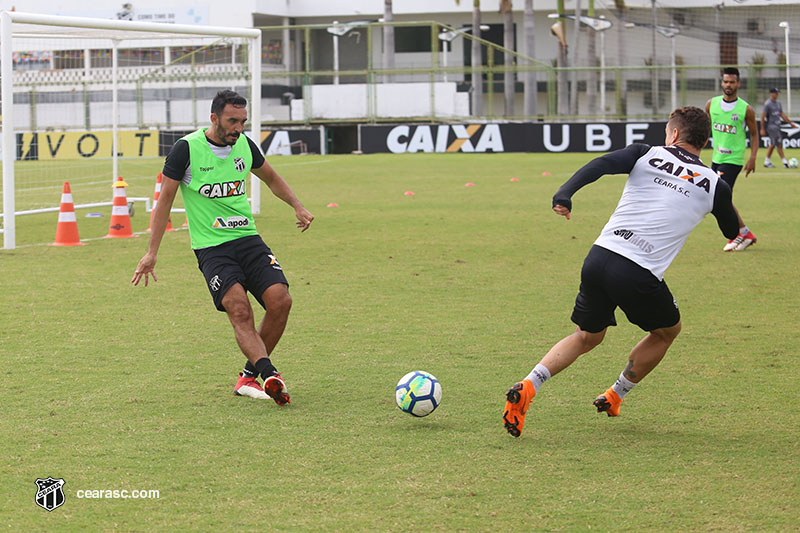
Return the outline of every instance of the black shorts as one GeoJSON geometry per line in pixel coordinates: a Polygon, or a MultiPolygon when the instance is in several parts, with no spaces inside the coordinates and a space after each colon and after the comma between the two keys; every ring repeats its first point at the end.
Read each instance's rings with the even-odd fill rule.
{"type": "Polygon", "coordinates": [[[739,174],[743,167],[743,165],[735,165],[727,163],[712,163],[711,169],[718,174],[720,178],[728,184],[732,190],[739,174]]]}
{"type": "Polygon", "coordinates": [[[599,246],[592,246],[582,266],[580,288],[571,319],[575,323],[583,330],[592,333],[598,333],[607,327],[616,325],[614,311],[619,306],[625,313],[629,321],[646,331],[673,326],[679,322],[680,315],[676,301],[664,281],[660,281],[648,270],[620,255],[599,246]]]}
{"type": "Polygon", "coordinates": [[[239,283],[256,298],[260,305],[266,309],[262,296],[265,290],[273,284],[282,283],[288,286],[288,283],[280,265],[271,251],[258,234],[233,240],[216,246],[194,250],[198,260],[198,266],[204,276],[215,305],[219,311],[225,311],[222,301],[223,296],[234,284],[239,283]]]}

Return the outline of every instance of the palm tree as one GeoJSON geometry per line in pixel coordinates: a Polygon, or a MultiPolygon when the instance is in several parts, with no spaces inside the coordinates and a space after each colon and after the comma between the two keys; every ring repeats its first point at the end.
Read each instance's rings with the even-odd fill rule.
{"type": "MultiPolygon", "coordinates": [[[[576,0],[575,15],[573,29],[572,54],[573,52],[572,63],[573,67],[578,67],[581,62],[579,59],[579,41],[580,33],[581,0],[576,0]]],[[[578,115],[578,71],[574,69],[571,73],[572,82],[570,88],[570,113],[573,117],[578,115]]]]}
{"type": "MultiPolygon", "coordinates": [[[[383,57],[384,69],[393,69],[395,66],[395,50],[394,27],[389,24],[393,22],[393,11],[392,0],[384,0],[384,22],[388,24],[383,27],[383,57]]],[[[391,80],[391,76],[388,76],[386,81],[391,80]]]]}
{"type": "MultiPolygon", "coordinates": [[[[471,53],[472,74],[471,79],[472,105],[472,114],[477,116],[482,114],[482,74],[476,71],[482,64],[480,42],[472,38],[471,53]]],[[[481,36],[480,23],[480,0],[473,0],[472,35],[479,38],[481,36]]],[[[456,0],[456,4],[460,5],[460,0],[456,0]]]]}
{"type": "MultiPolygon", "coordinates": [[[[596,31],[588,31],[588,38],[587,52],[588,60],[588,66],[592,67],[588,74],[587,93],[588,108],[590,114],[596,113],[597,103],[597,95],[598,71],[594,69],[597,65],[596,50],[596,31]]],[[[594,0],[588,0],[588,6],[587,15],[592,18],[596,17],[595,10],[595,4],[594,0]]]]}
{"type": "MultiPolygon", "coordinates": [[[[627,62],[626,56],[625,29],[625,25],[624,21],[626,5],[624,0],[614,0],[615,7],[618,21],[617,27],[618,37],[618,65],[623,68],[627,62]]],[[[625,80],[625,71],[622,70],[618,78],[621,82],[617,88],[617,113],[623,116],[627,115],[627,105],[626,101],[627,97],[627,90],[625,80]]]]}
{"type": "MultiPolygon", "coordinates": [[[[537,114],[537,83],[535,71],[531,71],[524,74],[524,115],[529,116],[537,114]]],[[[533,10],[533,0],[525,0],[524,16],[525,46],[525,55],[529,57],[535,57],[534,11],[533,10]]]]}
{"type": "MultiPolygon", "coordinates": [[[[514,58],[510,53],[506,52],[504,55],[504,65],[506,69],[504,73],[504,87],[505,115],[510,116],[514,114],[515,74],[509,69],[513,66],[514,58]]],[[[513,15],[512,6],[512,0],[500,0],[500,11],[503,15],[504,31],[504,48],[510,51],[514,49],[513,15]]]]}
{"type": "MultiPolygon", "coordinates": [[[[557,109],[559,115],[564,116],[569,115],[568,83],[566,70],[560,70],[567,67],[567,51],[566,40],[559,39],[558,47],[557,66],[559,69],[557,76],[557,109]]],[[[557,13],[559,16],[557,24],[560,25],[561,36],[565,36],[564,13],[565,15],[564,0],[557,0],[557,13]]]]}
{"type": "MultiPolygon", "coordinates": [[[[471,49],[471,61],[473,69],[472,80],[472,90],[473,114],[478,116],[483,114],[482,108],[483,78],[482,73],[475,69],[482,66],[481,43],[477,40],[473,38],[471,49]]],[[[481,29],[480,0],[473,0],[472,35],[479,38],[481,35],[481,29]]]]}

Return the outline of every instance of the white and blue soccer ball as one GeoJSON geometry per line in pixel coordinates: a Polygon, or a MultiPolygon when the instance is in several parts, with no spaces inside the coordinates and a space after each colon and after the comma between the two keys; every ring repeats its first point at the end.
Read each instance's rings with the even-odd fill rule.
{"type": "Polygon", "coordinates": [[[430,373],[423,371],[412,371],[401,378],[396,387],[396,403],[401,410],[416,417],[423,417],[432,413],[439,405],[441,401],[442,389],[440,382],[430,373]]]}
{"type": "Polygon", "coordinates": [[[789,168],[798,168],[798,159],[796,158],[790,158],[787,163],[789,168]]]}

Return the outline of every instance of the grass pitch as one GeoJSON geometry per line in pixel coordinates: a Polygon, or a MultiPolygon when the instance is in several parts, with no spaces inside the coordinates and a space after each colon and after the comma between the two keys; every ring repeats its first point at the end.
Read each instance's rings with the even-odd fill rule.
{"type": "MultiPolygon", "coordinates": [[[[797,282],[800,259],[800,171],[759,169],[736,185],[735,203],[760,240],[748,252],[726,254],[713,217],[704,220],[665,276],[682,309],[684,329],[660,366],[629,396],[618,419],[596,414],[590,402],[616,379],[642,332],[621,319],[602,345],[543,386],[532,407],[521,439],[508,437],[500,422],[506,387],[525,376],[546,350],[575,327],[569,321],[583,257],[615,206],[625,177],[608,176],[577,193],[571,222],[550,212],[551,194],[591,155],[422,154],[274,158],[270,160],[317,218],[308,233],[295,231],[292,210],[265,192],[257,226],[287,272],[295,302],[287,331],[273,357],[293,395],[288,407],[233,396],[232,389],[243,362],[226,317],[214,309],[184,231],[166,234],[160,250],[156,285],[133,288],[129,282],[148,237],[106,240],[110,207],[100,219],[78,215],[80,233],[89,245],[66,249],[39,245],[54,240],[56,213],[18,218],[18,250],[0,252],[2,271],[0,350],[4,376],[0,390],[0,523],[10,530],[234,530],[261,527],[279,530],[697,530],[786,530],[796,528],[800,506],[798,441],[797,282]],[[428,418],[414,419],[394,407],[394,385],[402,375],[417,368],[433,373],[443,383],[443,405],[428,418]],[[49,513],[35,505],[36,478],[64,478],[65,505],[49,513]],[[78,490],[159,490],[159,499],[81,499],[78,490]]],[[[132,196],[151,196],[159,160],[126,177],[132,196]]],[[[149,216],[140,210],[133,218],[134,231],[146,230],[149,216]]]]}

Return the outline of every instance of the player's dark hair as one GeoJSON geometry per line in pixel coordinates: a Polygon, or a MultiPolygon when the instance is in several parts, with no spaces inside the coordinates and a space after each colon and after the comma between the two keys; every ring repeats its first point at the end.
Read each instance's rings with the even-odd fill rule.
{"type": "Polygon", "coordinates": [[[737,80],[740,79],[740,72],[738,68],[734,67],[726,67],[725,69],[724,67],[722,74],[725,75],[735,75],[737,78],[737,80]]]}
{"type": "Polygon", "coordinates": [[[246,99],[235,92],[231,90],[223,90],[218,92],[212,101],[211,108],[211,113],[219,116],[228,104],[239,107],[243,107],[247,105],[246,99]]]}
{"type": "Polygon", "coordinates": [[[709,115],[702,109],[694,106],[685,106],[676,109],[671,112],[669,119],[669,124],[680,131],[680,140],[701,149],[705,146],[711,132],[711,123],[709,115]]]}

